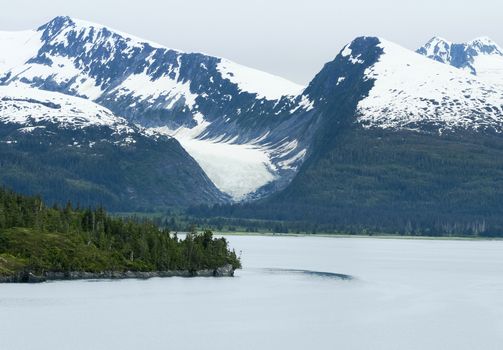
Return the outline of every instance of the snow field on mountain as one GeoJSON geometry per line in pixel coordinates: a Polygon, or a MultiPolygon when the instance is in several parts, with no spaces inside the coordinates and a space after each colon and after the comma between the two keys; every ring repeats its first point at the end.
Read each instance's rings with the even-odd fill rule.
{"type": "Polygon", "coordinates": [[[170,78],[169,76],[163,76],[155,80],[145,73],[140,74],[131,75],[115,89],[118,97],[125,95],[131,95],[138,98],[139,101],[150,100],[154,101],[161,96],[164,96],[167,102],[166,108],[168,109],[172,108],[176,101],[183,98],[187,107],[194,108],[197,96],[190,91],[190,83],[186,82],[182,83],[170,78]]]}
{"type": "MultiPolygon", "coordinates": [[[[302,94],[303,87],[285,79],[220,58],[199,54],[187,54],[96,24],[64,17],[57,17],[39,30],[14,33],[0,32],[0,76],[9,87],[22,89],[16,101],[16,90],[1,90],[0,95],[3,121],[14,121],[24,126],[23,132],[33,132],[32,124],[38,121],[60,123],[65,127],[84,127],[94,125],[118,125],[136,128],[107,109],[85,100],[33,92],[25,93],[20,86],[35,86],[42,89],[55,90],[102,103],[118,114],[145,126],[157,125],[150,135],[155,138],[155,131],[175,137],[204,170],[217,187],[237,200],[242,200],[262,186],[284,175],[292,176],[309,153],[310,141],[302,132],[311,121],[310,116],[322,111],[316,101],[302,94]],[[46,41],[42,44],[40,37],[43,32],[46,41]]],[[[503,56],[494,54],[496,45],[485,37],[469,42],[477,53],[464,70],[434,61],[394,44],[380,40],[384,53],[376,64],[366,61],[365,54],[348,44],[340,53],[347,62],[367,68],[365,78],[376,81],[368,96],[359,102],[357,120],[365,127],[430,130],[422,126],[434,126],[438,130],[458,128],[503,130],[503,89],[497,86],[503,73],[503,56]]],[[[425,45],[426,55],[451,61],[452,44],[439,37],[425,45]]],[[[344,89],[353,76],[341,74],[335,78],[334,89],[344,89]]],[[[355,90],[365,85],[355,81],[355,90]]]]}
{"type": "Polygon", "coordinates": [[[19,65],[23,65],[27,60],[35,55],[41,46],[41,33],[36,31],[29,30],[27,31],[12,32],[4,31],[0,31],[0,74],[2,74],[8,70],[13,68],[19,65]]]}
{"type": "Polygon", "coordinates": [[[219,142],[212,140],[197,139],[198,135],[202,133],[208,124],[202,115],[198,114],[194,117],[198,122],[197,126],[191,129],[183,127],[176,130],[171,130],[165,127],[148,129],[152,132],[156,132],[174,137],[182,146],[197,162],[220,191],[230,194],[233,200],[238,201],[245,199],[247,195],[255,191],[259,188],[276,179],[275,168],[270,159],[268,152],[261,147],[249,144],[238,144],[219,142]]]}
{"type": "Polygon", "coordinates": [[[107,126],[118,131],[128,131],[129,128],[126,120],[116,116],[109,110],[88,100],[63,94],[24,87],[16,86],[0,86],[0,122],[18,124],[26,126],[30,126],[37,123],[48,122],[55,124],[59,124],[61,127],[75,129],[96,126],[107,126]]]}
{"type": "Polygon", "coordinates": [[[220,190],[230,195],[234,200],[238,201],[244,199],[246,195],[254,191],[272,181],[276,178],[273,172],[274,167],[270,161],[269,157],[265,151],[252,145],[240,144],[218,143],[206,140],[202,140],[186,138],[176,138],[183,147],[198,163],[207,175],[220,190]]]}
{"type": "Polygon", "coordinates": [[[503,86],[503,49],[488,37],[482,37],[463,43],[454,43],[439,37],[434,37],[418,50],[419,53],[435,60],[458,67],[478,77],[488,83],[495,85],[503,86]]]}
{"type": "Polygon", "coordinates": [[[375,80],[374,85],[368,96],[358,103],[358,121],[367,127],[396,128],[416,128],[418,123],[429,123],[449,129],[457,127],[475,129],[483,129],[489,127],[501,127],[503,123],[503,91],[483,82],[474,76],[448,65],[437,62],[387,41],[380,39],[380,46],[384,51],[378,62],[373,65],[366,70],[366,78],[375,80]]]}
{"type": "MultiPolygon", "coordinates": [[[[208,92],[196,93],[190,89],[193,77],[187,76],[186,70],[191,59],[189,55],[94,23],[66,17],[58,17],[37,31],[5,34],[0,39],[6,49],[0,56],[7,57],[5,53],[9,48],[18,53],[0,73],[9,73],[4,83],[13,88],[25,89],[33,94],[36,89],[29,86],[39,86],[43,89],[53,89],[92,100],[125,101],[129,107],[154,105],[167,111],[180,107],[180,101],[192,114],[196,127],[182,126],[175,130],[159,127],[161,133],[175,137],[200,165],[218,188],[232,196],[236,200],[243,199],[249,194],[278,177],[276,167],[272,160],[277,158],[283,169],[293,169],[304,156],[289,148],[285,151],[283,145],[292,140],[282,141],[277,150],[271,145],[259,145],[266,142],[258,137],[244,144],[234,144],[239,135],[223,132],[206,140],[199,139],[210,124],[199,110],[196,98],[209,99],[208,92]],[[124,71],[123,76],[107,76],[108,72],[116,68],[115,63],[136,59],[139,55],[146,64],[138,70],[124,71]],[[30,43],[29,50],[22,50],[18,47],[25,42],[30,43]],[[46,39],[41,43],[40,38],[43,32],[46,39]],[[159,61],[168,60],[159,67],[159,61]],[[32,36],[39,37],[36,41],[31,40],[32,36]]],[[[82,100],[69,97],[65,102],[63,95],[53,94],[55,103],[61,105],[57,108],[48,107],[46,91],[30,99],[43,100],[41,104],[28,101],[4,102],[3,107],[10,112],[5,114],[3,119],[27,124],[23,132],[32,132],[31,124],[41,122],[61,123],[65,127],[79,128],[107,122],[99,118],[116,118],[108,109],[95,110],[96,105],[81,106],[82,100]]],[[[215,89],[214,85],[221,74],[227,85],[236,84],[240,92],[257,94],[256,99],[276,100],[301,93],[303,87],[285,79],[220,58],[209,57],[208,62],[200,65],[210,74],[208,90],[215,89]],[[215,67],[210,67],[211,62],[215,62],[215,67]]],[[[313,109],[313,103],[304,98],[294,109],[313,109]]],[[[119,111],[114,110],[116,115],[124,115],[119,111]]],[[[218,88],[227,89],[225,84],[218,88]]]]}
{"type": "Polygon", "coordinates": [[[477,73],[477,77],[489,83],[503,87],[503,56],[491,55],[480,55],[475,57],[472,65],[475,69],[477,73]]]}
{"type": "Polygon", "coordinates": [[[223,78],[230,80],[232,83],[237,84],[241,91],[257,94],[257,98],[261,99],[264,98],[268,100],[277,100],[284,96],[288,95],[295,96],[300,94],[304,87],[288,80],[262,71],[240,65],[222,58],[217,67],[223,78]]]}

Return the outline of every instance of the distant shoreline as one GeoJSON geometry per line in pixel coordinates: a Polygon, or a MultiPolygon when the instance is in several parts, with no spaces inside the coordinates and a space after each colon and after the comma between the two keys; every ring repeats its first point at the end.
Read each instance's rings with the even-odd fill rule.
{"type": "Polygon", "coordinates": [[[357,239],[366,238],[387,239],[410,240],[434,240],[457,241],[503,241],[503,237],[475,237],[453,236],[414,236],[396,235],[386,234],[364,235],[336,234],[338,233],[330,234],[326,233],[320,234],[298,233],[273,233],[265,232],[267,233],[253,232],[221,232],[215,231],[214,235],[223,236],[252,236],[275,237],[313,237],[336,238],[353,238],[357,239]]]}

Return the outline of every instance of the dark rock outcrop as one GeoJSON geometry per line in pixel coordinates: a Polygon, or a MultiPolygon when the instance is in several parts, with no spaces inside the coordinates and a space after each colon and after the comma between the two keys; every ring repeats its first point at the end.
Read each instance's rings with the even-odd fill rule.
{"type": "Polygon", "coordinates": [[[36,283],[59,280],[79,280],[102,279],[147,279],[157,277],[234,277],[234,269],[232,265],[228,264],[214,269],[208,269],[192,271],[186,270],[156,271],[149,272],[137,271],[113,271],[91,272],[80,271],[60,272],[46,272],[39,276],[28,271],[24,271],[12,276],[0,276],[0,283],[36,283]]]}

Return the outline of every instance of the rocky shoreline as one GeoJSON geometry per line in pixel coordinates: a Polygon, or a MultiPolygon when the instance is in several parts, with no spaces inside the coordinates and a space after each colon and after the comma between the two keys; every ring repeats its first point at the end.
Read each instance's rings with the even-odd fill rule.
{"type": "Polygon", "coordinates": [[[193,271],[185,270],[157,271],[148,272],[136,271],[113,271],[91,272],[74,271],[66,272],[46,272],[41,275],[36,275],[28,271],[23,271],[11,276],[0,276],[0,283],[39,283],[48,281],[67,280],[118,279],[147,279],[157,277],[234,277],[234,268],[229,263],[227,265],[213,269],[206,269],[193,271]]]}

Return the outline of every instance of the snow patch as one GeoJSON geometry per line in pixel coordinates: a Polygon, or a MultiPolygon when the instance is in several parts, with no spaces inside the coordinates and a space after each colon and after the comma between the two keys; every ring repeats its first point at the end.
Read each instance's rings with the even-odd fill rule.
{"type": "Polygon", "coordinates": [[[111,92],[116,91],[116,96],[130,95],[136,97],[141,101],[150,100],[153,102],[160,97],[163,96],[166,102],[166,108],[170,110],[179,99],[183,98],[185,102],[185,105],[192,109],[195,106],[197,95],[191,92],[189,82],[181,83],[174,80],[167,76],[163,76],[157,79],[152,79],[146,72],[139,74],[132,74],[111,92]]]}
{"type": "Polygon", "coordinates": [[[45,129],[45,126],[30,126],[32,127],[27,127],[19,128],[18,131],[22,133],[26,133],[28,134],[33,132],[34,130],[39,129],[45,129]]]}
{"type": "Polygon", "coordinates": [[[296,168],[295,164],[297,164],[304,159],[307,153],[307,149],[303,149],[297,153],[292,157],[288,159],[282,161],[277,164],[283,169],[292,169],[296,168]]]}
{"type": "Polygon", "coordinates": [[[263,98],[272,101],[277,100],[284,96],[295,96],[300,94],[305,87],[294,83],[286,79],[261,71],[252,68],[246,67],[222,58],[217,66],[217,70],[219,71],[223,78],[228,80],[237,85],[241,91],[256,94],[259,99],[263,98]]]}
{"type": "Polygon", "coordinates": [[[69,88],[76,91],[79,96],[85,97],[93,100],[99,97],[102,93],[101,88],[97,85],[95,80],[74,66],[73,61],[65,57],[46,55],[54,63],[50,66],[44,64],[32,63],[15,68],[10,71],[11,77],[7,82],[14,80],[14,85],[20,85],[19,80],[34,82],[38,80],[52,80],[60,85],[69,83],[73,81],[69,88]]]}
{"type": "Polygon", "coordinates": [[[350,62],[354,64],[360,64],[364,63],[364,61],[360,59],[360,55],[359,55],[355,57],[352,54],[352,49],[350,48],[350,44],[349,44],[345,46],[341,52],[342,57],[347,57],[350,62]]]}
{"type": "MultiPolygon", "coordinates": [[[[310,100],[306,95],[302,95],[301,98],[300,102],[298,103],[296,107],[295,107],[288,112],[293,113],[294,113],[298,111],[298,110],[302,110],[305,112],[312,111],[310,110],[314,109],[314,101],[310,100]]],[[[280,112],[276,113],[279,114],[279,113],[280,112]]]]}

